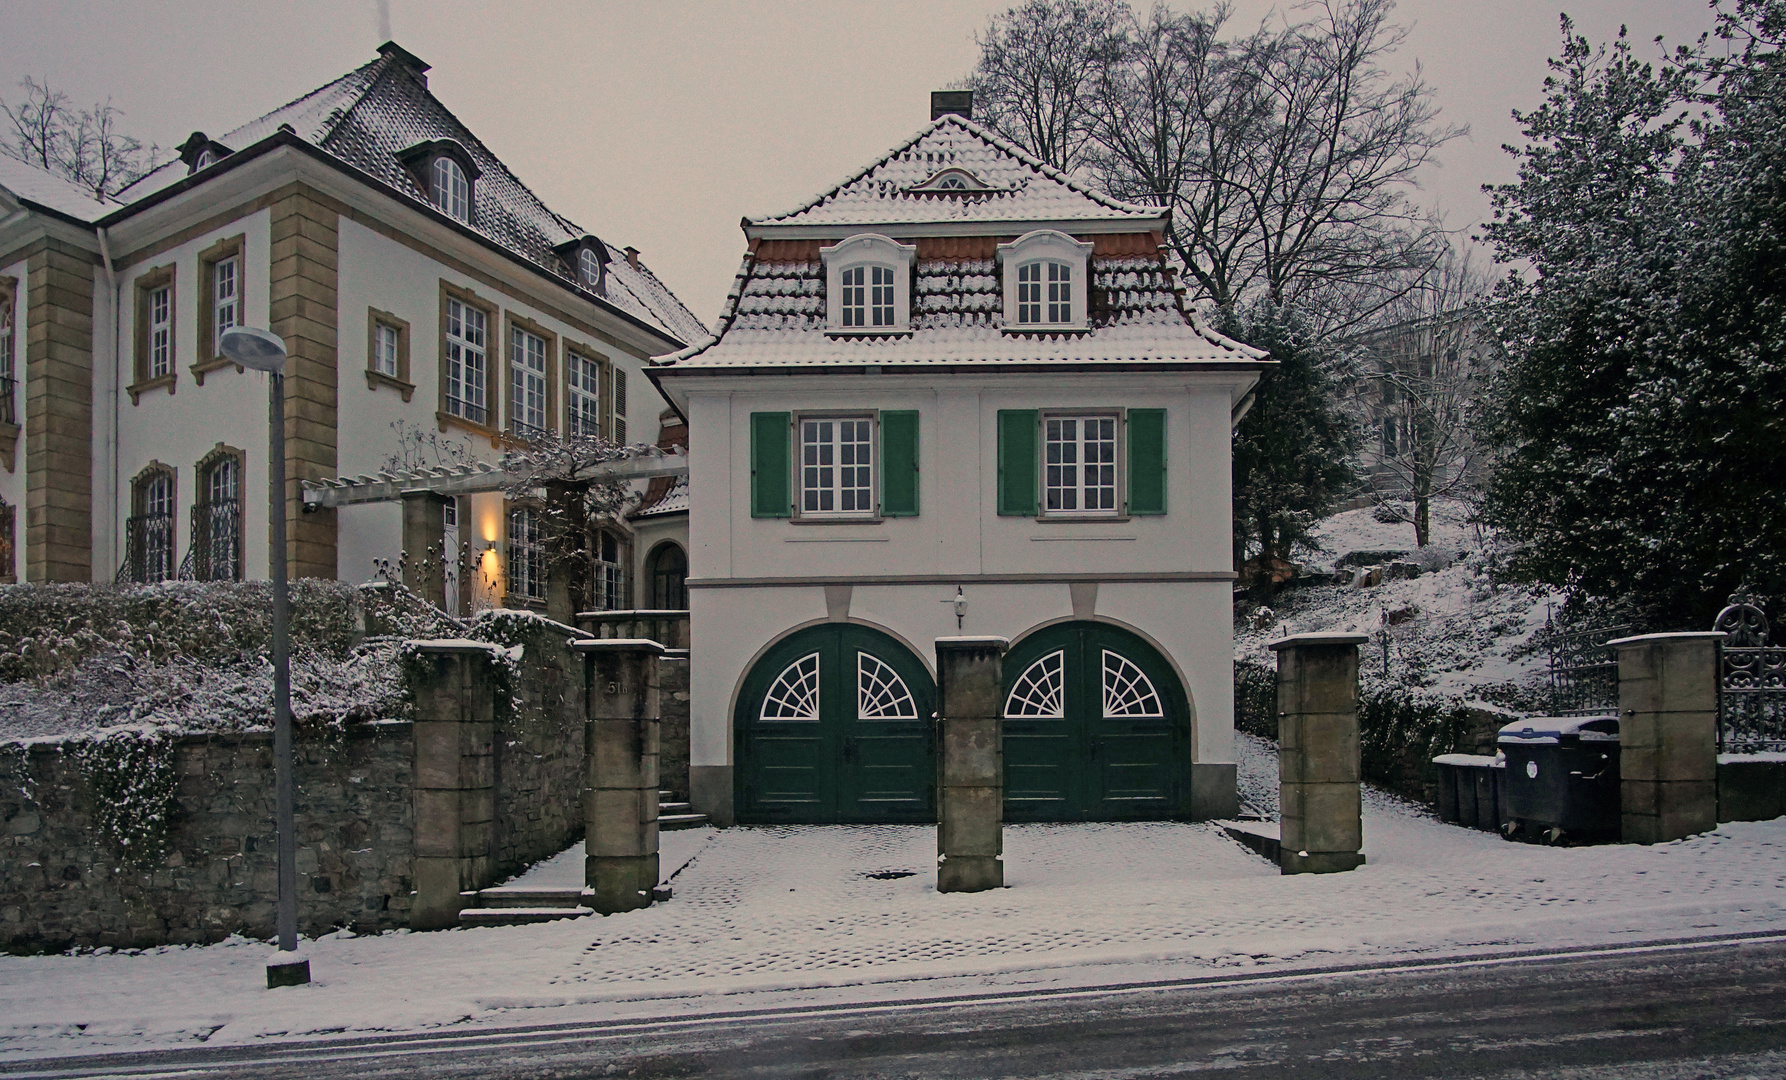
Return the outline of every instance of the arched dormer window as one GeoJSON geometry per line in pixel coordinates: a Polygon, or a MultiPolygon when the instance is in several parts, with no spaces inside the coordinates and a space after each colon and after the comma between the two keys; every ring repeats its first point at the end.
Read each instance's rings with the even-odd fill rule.
{"type": "Polygon", "coordinates": [[[923,182],[905,190],[911,194],[961,194],[994,190],[972,173],[962,168],[950,166],[942,169],[923,182]]]}
{"type": "Polygon", "coordinates": [[[1005,329],[1007,333],[1087,329],[1088,269],[1092,245],[1074,240],[1070,235],[1053,230],[1035,230],[1012,242],[998,245],[998,255],[1002,265],[1004,291],[1005,329]]]}
{"type": "Polygon", "coordinates": [[[599,293],[603,292],[603,281],[609,256],[606,246],[594,235],[585,235],[555,246],[554,249],[577,284],[587,291],[599,293]]]}
{"type": "Polygon", "coordinates": [[[819,250],[826,265],[829,302],[828,332],[839,334],[868,334],[909,333],[910,283],[916,245],[902,245],[880,234],[861,234],[819,250]]]}
{"type": "Polygon", "coordinates": [[[419,143],[403,151],[399,156],[410,168],[431,202],[444,213],[456,220],[468,224],[475,224],[475,186],[480,172],[464,147],[453,140],[443,139],[419,143]]]}

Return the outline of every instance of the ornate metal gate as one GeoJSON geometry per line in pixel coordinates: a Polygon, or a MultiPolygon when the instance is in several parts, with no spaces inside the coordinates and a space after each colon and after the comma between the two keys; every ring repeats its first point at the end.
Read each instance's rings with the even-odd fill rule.
{"type": "Polygon", "coordinates": [[[1609,641],[1629,635],[1633,628],[1627,624],[1600,626],[1566,630],[1553,621],[1547,621],[1545,636],[1549,654],[1551,689],[1551,711],[1553,715],[1597,715],[1616,712],[1618,704],[1618,669],[1615,655],[1607,645],[1609,641]]]}
{"type": "Polygon", "coordinates": [[[1720,667],[1719,752],[1740,753],[1786,750],[1786,647],[1769,646],[1770,628],[1765,615],[1752,596],[1741,592],[1730,596],[1728,604],[1718,615],[1712,629],[1728,634],[1722,645],[1720,667]]]}

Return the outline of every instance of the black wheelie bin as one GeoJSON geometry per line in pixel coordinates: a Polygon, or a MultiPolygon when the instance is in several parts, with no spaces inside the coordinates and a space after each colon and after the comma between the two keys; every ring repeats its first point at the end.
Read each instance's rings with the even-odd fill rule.
{"type": "Polygon", "coordinates": [[[1505,758],[1503,832],[1511,838],[1517,836],[1555,844],[1576,840],[1617,839],[1620,829],[1619,721],[1615,715],[1572,717],[1535,717],[1501,727],[1497,745],[1505,758]]]}

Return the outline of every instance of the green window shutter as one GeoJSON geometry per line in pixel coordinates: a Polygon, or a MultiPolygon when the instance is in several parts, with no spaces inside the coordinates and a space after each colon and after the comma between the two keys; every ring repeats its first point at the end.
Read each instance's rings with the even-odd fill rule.
{"type": "Polygon", "coordinates": [[[1130,409],[1127,414],[1128,450],[1128,512],[1132,515],[1164,515],[1167,509],[1167,483],[1165,441],[1165,409],[1130,409]]]}
{"type": "Polygon", "coordinates": [[[790,489],[790,414],[785,412],[751,413],[751,512],[753,517],[784,518],[793,516],[790,489]]]}
{"type": "Polygon", "coordinates": [[[998,514],[1004,516],[1036,516],[1038,502],[1036,450],[1038,415],[1036,410],[998,410],[998,514]]]}
{"type": "Polygon", "coordinates": [[[919,415],[917,411],[883,411],[880,415],[882,451],[882,501],[881,512],[883,516],[917,516],[919,509],[918,441],[919,435],[919,415]]]}

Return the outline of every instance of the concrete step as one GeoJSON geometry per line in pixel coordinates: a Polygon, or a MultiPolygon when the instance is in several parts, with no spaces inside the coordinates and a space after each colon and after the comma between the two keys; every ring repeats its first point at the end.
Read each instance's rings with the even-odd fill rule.
{"type": "Polygon", "coordinates": [[[579,887],[533,888],[506,886],[498,886],[478,891],[469,907],[484,909],[509,908],[574,908],[582,906],[583,889],[579,887]]]}
{"type": "Polygon", "coordinates": [[[531,924],[580,917],[595,914],[591,908],[579,907],[479,907],[462,909],[459,915],[461,926],[499,926],[531,924]]]}
{"type": "Polygon", "coordinates": [[[1279,823],[1238,820],[1219,823],[1224,831],[1232,838],[1274,864],[1280,863],[1280,842],[1279,823]]]}
{"type": "Polygon", "coordinates": [[[687,813],[691,811],[691,803],[684,801],[659,801],[659,815],[687,813]]]}
{"type": "Polygon", "coordinates": [[[706,816],[700,813],[680,813],[664,814],[660,813],[658,824],[660,831],[664,831],[695,828],[702,827],[708,823],[706,816]]]}

